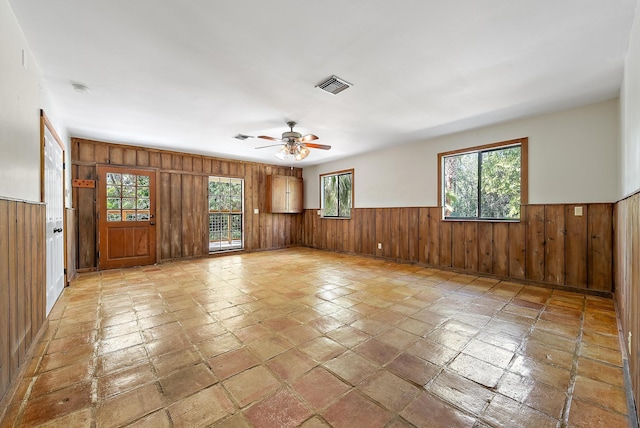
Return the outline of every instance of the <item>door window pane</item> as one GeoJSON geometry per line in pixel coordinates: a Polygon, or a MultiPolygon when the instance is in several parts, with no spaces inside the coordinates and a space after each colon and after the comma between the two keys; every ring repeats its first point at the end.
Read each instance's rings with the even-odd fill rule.
{"type": "Polygon", "coordinates": [[[106,201],[107,215],[107,221],[111,222],[122,221],[148,221],[151,219],[150,212],[150,175],[144,175],[126,174],[106,173],[106,179],[107,183],[106,188],[107,197],[106,201]]]}

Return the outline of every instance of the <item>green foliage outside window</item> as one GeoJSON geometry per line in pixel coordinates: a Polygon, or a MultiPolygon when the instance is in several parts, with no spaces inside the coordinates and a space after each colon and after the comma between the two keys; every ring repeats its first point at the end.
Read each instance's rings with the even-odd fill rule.
{"type": "Polygon", "coordinates": [[[469,218],[510,220],[519,219],[520,215],[521,195],[521,145],[447,156],[443,157],[443,186],[445,218],[469,218]]]}
{"type": "Polygon", "coordinates": [[[322,208],[324,212],[324,217],[344,217],[349,218],[351,213],[352,203],[352,181],[353,174],[350,172],[346,173],[322,176],[322,208]]]}

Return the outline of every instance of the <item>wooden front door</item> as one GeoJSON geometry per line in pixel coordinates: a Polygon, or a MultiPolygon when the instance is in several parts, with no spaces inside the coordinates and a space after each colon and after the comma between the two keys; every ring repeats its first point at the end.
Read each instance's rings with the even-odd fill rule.
{"type": "Polygon", "coordinates": [[[154,264],[156,260],[155,201],[155,184],[156,174],[155,170],[125,168],[106,165],[98,166],[98,190],[99,258],[98,265],[99,269],[109,269],[154,264]]]}

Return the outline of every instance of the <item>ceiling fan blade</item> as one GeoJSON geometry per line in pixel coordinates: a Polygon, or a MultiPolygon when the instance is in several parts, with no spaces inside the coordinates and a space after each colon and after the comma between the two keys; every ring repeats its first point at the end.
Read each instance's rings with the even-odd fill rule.
{"type": "Polygon", "coordinates": [[[311,141],[319,139],[320,138],[315,135],[311,134],[308,134],[301,137],[300,137],[299,141],[305,143],[303,142],[311,141]]]}
{"type": "Polygon", "coordinates": [[[255,149],[259,149],[273,147],[282,146],[282,144],[275,144],[273,145],[269,145],[265,146],[255,147],[255,149]]]}
{"type": "Polygon", "coordinates": [[[279,141],[283,141],[283,140],[276,138],[268,136],[259,136],[256,138],[267,139],[265,140],[279,141]]]}
{"type": "Polygon", "coordinates": [[[320,144],[310,143],[304,143],[304,145],[305,147],[314,148],[320,149],[327,150],[331,149],[331,146],[329,145],[320,144]]]}

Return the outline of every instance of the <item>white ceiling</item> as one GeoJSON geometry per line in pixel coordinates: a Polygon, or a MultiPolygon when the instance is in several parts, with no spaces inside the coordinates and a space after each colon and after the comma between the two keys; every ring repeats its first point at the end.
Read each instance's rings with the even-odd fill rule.
{"type": "Polygon", "coordinates": [[[625,56],[637,0],[444,0],[323,0],[185,0],[10,0],[55,102],[57,112],[73,136],[278,164],[274,148],[254,150],[268,142],[257,139],[242,141],[231,138],[237,134],[281,136],[287,120],[298,121],[297,131],[319,135],[318,143],[333,145],[331,151],[314,150],[299,167],[510,119],[615,98],[619,93],[625,56]],[[334,74],[355,85],[335,96],[314,87],[317,83],[334,74]],[[71,81],[89,86],[90,94],[75,93],[71,81]]]}

